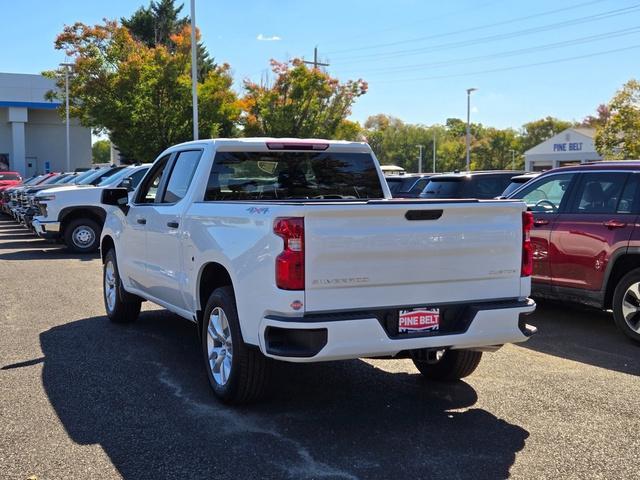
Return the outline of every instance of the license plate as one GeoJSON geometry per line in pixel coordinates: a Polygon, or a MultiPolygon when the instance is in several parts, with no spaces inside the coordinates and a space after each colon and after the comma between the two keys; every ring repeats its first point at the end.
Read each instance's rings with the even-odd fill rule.
{"type": "Polygon", "coordinates": [[[423,308],[417,308],[405,310],[399,310],[399,314],[398,329],[399,333],[418,333],[423,332],[436,331],[439,329],[440,321],[440,310],[436,308],[421,307],[423,308]]]}

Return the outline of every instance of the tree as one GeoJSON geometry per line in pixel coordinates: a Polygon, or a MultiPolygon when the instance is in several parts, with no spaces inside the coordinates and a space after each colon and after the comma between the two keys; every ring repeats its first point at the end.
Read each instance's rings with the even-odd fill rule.
{"type": "MultiPolygon", "coordinates": [[[[172,39],[173,35],[180,34],[189,23],[189,17],[179,17],[184,5],[175,6],[175,0],[159,0],[158,2],[151,1],[149,7],[142,6],[128,18],[121,18],[122,25],[126,27],[136,39],[142,42],[149,47],[155,47],[161,44],[173,52],[176,47],[172,39]]],[[[198,80],[202,82],[208,72],[214,69],[215,65],[202,43],[198,41],[197,48],[198,80]]]]}
{"type": "MultiPolygon", "coordinates": [[[[163,150],[169,146],[192,138],[191,82],[190,75],[190,31],[188,26],[170,38],[175,47],[172,52],[164,45],[149,47],[132,36],[128,29],[112,20],[100,25],[90,26],[79,23],[66,27],[56,40],[55,47],[75,59],[74,75],[70,82],[71,114],[80,119],[83,125],[92,127],[99,132],[106,132],[125,158],[140,161],[151,161],[163,150]]],[[[212,69],[198,85],[200,114],[199,127],[202,137],[218,135],[231,136],[234,131],[234,124],[239,115],[239,107],[235,93],[231,90],[232,82],[228,64],[212,69]]],[[[62,77],[58,75],[58,92],[49,92],[48,97],[62,99],[64,90],[62,77]]]]}
{"type": "Polygon", "coordinates": [[[604,157],[610,159],[635,159],[640,158],[640,82],[632,78],[616,94],[608,104],[610,114],[604,124],[598,127],[595,140],[596,149],[604,157]]]}
{"type": "Polygon", "coordinates": [[[272,86],[265,86],[246,80],[244,84],[245,94],[242,100],[244,115],[242,119],[245,135],[250,136],[303,137],[336,138],[356,99],[367,92],[367,84],[362,80],[341,83],[318,69],[309,68],[299,59],[290,62],[282,63],[271,60],[272,70],[276,77],[272,86]]]}
{"type": "Polygon", "coordinates": [[[611,114],[609,106],[605,104],[601,104],[596,108],[597,116],[590,115],[584,118],[580,126],[586,127],[595,128],[604,126],[609,119],[611,114]]]}
{"type": "Polygon", "coordinates": [[[548,116],[548,117],[524,124],[521,132],[522,142],[522,152],[526,151],[568,128],[569,128],[575,125],[571,122],[565,121],[548,116]]]}
{"type": "Polygon", "coordinates": [[[111,144],[109,140],[99,140],[92,144],[92,162],[100,164],[110,163],[111,144]]]}

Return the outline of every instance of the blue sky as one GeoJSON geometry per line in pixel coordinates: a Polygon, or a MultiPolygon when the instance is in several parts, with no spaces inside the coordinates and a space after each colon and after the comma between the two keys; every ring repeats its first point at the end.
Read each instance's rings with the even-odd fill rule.
{"type": "MultiPolygon", "coordinates": [[[[412,123],[442,123],[448,118],[466,116],[466,88],[475,87],[472,119],[491,126],[519,128],[523,123],[548,115],[578,121],[608,100],[627,79],[640,77],[640,0],[539,0],[535,2],[500,0],[452,0],[445,2],[410,0],[327,0],[320,2],[281,0],[245,0],[241,1],[197,0],[197,21],[207,47],[216,60],[230,63],[240,90],[242,78],[258,80],[268,72],[269,59],[312,58],[314,46],[318,46],[321,59],[330,63],[329,72],[342,80],[362,78],[369,82],[370,91],[355,104],[352,118],[363,122],[370,114],[387,113],[412,123]]],[[[51,3],[44,0],[22,0],[18,2],[3,2],[3,26],[0,32],[0,72],[38,73],[64,60],[63,53],[53,50],[53,40],[64,25],[78,21],[94,23],[131,14],[143,1],[112,0],[104,2],[73,0],[51,3]]]]}

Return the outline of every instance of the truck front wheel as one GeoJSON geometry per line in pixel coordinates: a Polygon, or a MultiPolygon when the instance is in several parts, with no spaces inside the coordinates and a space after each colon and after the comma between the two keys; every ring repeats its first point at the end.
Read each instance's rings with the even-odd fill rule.
{"type": "Polygon", "coordinates": [[[105,308],[109,319],[115,323],[132,323],[138,318],[141,308],[141,301],[140,297],[130,294],[123,289],[116,260],[115,250],[111,249],[106,253],[103,269],[103,293],[105,308]]]}
{"type": "Polygon", "coordinates": [[[94,220],[87,218],[81,218],[70,221],[64,229],[64,238],[67,248],[74,253],[85,253],[96,252],[99,247],[99,240],[101,232],[101,227],[94,220]]]}
{"type": "Polygon", "coordinates": [[[427,378],[432,380],[447,381],[457,380],[469,376],[475,371],[479,364],[482,356],[482,352],[467,350],[446,350],[442,351],[418,351],[412,352],[412,359],[414,364],[421,374],[427,378]]]}
{"type": "Polygon", "coordinates": [[[262,397],[269,382],[271,363],[258,349],[247,346],[242,339],[233,289],[228,286],[214,290],[210,296],[205,309],[202,325],[202,348],[206,371],[209,382],[216,395],[224,402],[230,404],[242,404],[255,401],[262,397]]]}

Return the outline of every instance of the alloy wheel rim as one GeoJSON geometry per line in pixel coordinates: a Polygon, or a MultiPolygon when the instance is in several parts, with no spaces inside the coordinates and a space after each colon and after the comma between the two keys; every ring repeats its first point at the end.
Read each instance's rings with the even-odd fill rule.
{"type": "Polygon", "coordinates": [[[640,334],[640,282],[636,282],[628,287],[622,299],[622,314],[625,321],[629,328],[635,332],[640,334]]]}
{"type": "Polygon", "coordinates": [[[232,338],[227,317],[223,309],[219,307],[215,307],[210,314],[207,327],[207,347],[208,363],[210,371],[214,380],[218,385],[223,386],[227,383],[231,374],[233,355],[233,349],[232,338]]]}
{"type": "Polygon", "coordinates": [[[105,297],[107,305],[109,312],[112,312],[114,310],[116,299],[116,277],[115,268],[113,263],[110,259],[105,266],[105,272],[104,285],[105,297]]]}
{"type": "Polygon", "coordinates": [[[78,226],[73,230],[72,237],[73,241],[76,246],[82,248],[86,248],[94,242],[95,236],[93,230],[86,226],[78,226]]]}

